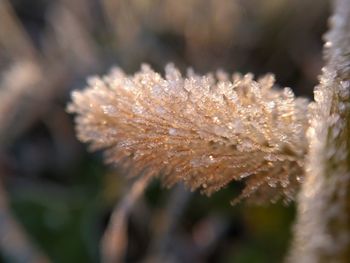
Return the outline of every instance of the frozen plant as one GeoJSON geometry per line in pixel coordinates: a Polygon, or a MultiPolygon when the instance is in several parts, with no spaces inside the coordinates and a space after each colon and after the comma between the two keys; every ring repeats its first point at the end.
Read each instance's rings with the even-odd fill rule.
{"type": "MultiPolygon", "coordinates": [[[[132,76],[127,76],[119,69],[115,69],[109,74],[101,78],[96,77],[89,79],[89,85],[84,91],[74,91],[68,111],[76,114],[76,127],[79,140],[90,143],[92,150],[105,149],[106,159],[109,163],[117,163],[129,169],[132,176],[140,176],[134,197],[140,194],[151,177],[159,176],[168,187],[182,180],[190,189],[198,189],[209,195],[225,186],[233,180],[242,180],[246,185],[241,194],[234,202],[243,198],[268,199],[274,201],[281,197],[286,201],[292,200],[300,183],[304,181],[298,201],[298,215],[293,246],[288,258],[289,262],[346,262],[350,257],[350,139],[350,104],[350,0],[337,0],[331,30],[326,36],[325,53],[326,65],[323,70],[319,85],[315,89],[315,101],[309,104],[304,98],[296,98],[289,88],[281,89],[275,88],[272,74],[255,81],[250,73],[244,76],[235,74],[231,77],[223,72],[198,76],[190,69],[185,77],[171,64],[166,67],[164,78],[146,65],[142,66],[141,71],[132,76]]],[[[124,212],[115,218],[120,229],[130,206],[135,198],[129,198],[121,207],[124,212]]],[[[108,258],[108,250],[106,260],[113,261],[115,255],[108,258]]]]}
{"type": "Polygon", "coordinates": [[[126,217],[133,203],[147,185],[150,178],[160,176],[164,184],[169,187],[180,181],[193,190],[199,188],[204,193],[209,195],[227,185],[233,180],[242,180],[246,184],[240,196],[233,199],[233,204],[243,198],[277,201],[281,196],[286,203],[292,200],[304,175],[304,158],[307,151],[306,129],[308,125],[307,116],[307,99],[295,98],[291,88],[278,89],[274,85],[274,76],[267,75],[255,81],[252,74],[231,76],[221,71],[203,76],[196,75],[190,68],[185,78],[171,63],[165,68],[165,78],[155,72],[147,65],[142,66],[141,71],[132,76],[127,76],[118,68],[112,70],[110,74],[101,78],[93,77],[88,80],[89,85],[84,91],[74,91],[67,111],[76,114],[76,129],[79,140],[90,143],[91,150],[105,149],[106,162],[119,164],[129,170],[129,175],[141,177],[112,217],[111,229],[106,232],[105,241],[105,258],[110,258],[109,262],[117,262],[114,249],[118,249],[118,256],[125,248],[125,231],[126,217]]]}
{"type": "Polygon", "coordinates": [[[106,149],[106,160],[111,163],[118,163],[131,169],[131,174],[145,176],[160,176],[166,186],[171,186],[181,180],[191,189],[201,188],[201,192],[209,195],[225,186],[233,180],[244,180],[246,186],[239,198],[248,197],[253,193],[257,196],[275,200],[281,196],[287,201],[293,198],[296,188],[303,175],[303,160],[306,152],[307,100],[300,98],[295,98],[293,92],[288,88],[281,90],[274,87],[274,79],[272,75],[268,75],[255,82],[251,73],[244,76],[236,74],[232,77],[223,72],[218,72],[216,79],[213,75],[198,76],[190,69],[186,77],[182,77],[180,72],[170,63],[166,68],[165,79],[145,64],[140,71],[133,76],[127,76],[119,69],[115,69],[108,75],[102,78],[89,78],[89,87],[83,91],[75,91],[72,96],[73,101],[68,108],[69,112],[76,113],[77,133],[80,140],[91,143],[91,149],[106,149]]]}

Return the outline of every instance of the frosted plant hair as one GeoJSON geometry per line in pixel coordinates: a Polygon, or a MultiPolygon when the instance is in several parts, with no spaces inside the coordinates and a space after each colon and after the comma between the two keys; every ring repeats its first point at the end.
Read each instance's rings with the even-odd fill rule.
{"type": "Polygon", "coordinates": [[[304,157],[307,151],[306,130],[308,125],[307,116],[307,99],[296,98],[290,88],[279,89],[274,86],[274,76],[269,74],[255,81],[252,74],[230,76],[224,72],[199,76],[190,69],[185,77],[170,63],[165,69],[165,78],[155,72],[147,65],[142,65],[141,70],[132,76],[127,76],[120,68],[115,68],[107,75],[101,78],[93,77],[88,80],[88,87],[81,91],[74,91],[67,111],[76,114],[76,128],[79,139],[90,144],[92,150],[105,149],[106,162],[117,164],[128,169],[130,175],[137,176],[160,177],[165,186],[171,186],[180,181],[193,190],[198,189],[209,196],[234,181],[243,181],[245,186],[240,195],[234,202],[247,197],[261,201],[266,199],[274,201],[280,198],[287,202],[293,199],[298,186],[303,177],[303,168],[304,157]]]}

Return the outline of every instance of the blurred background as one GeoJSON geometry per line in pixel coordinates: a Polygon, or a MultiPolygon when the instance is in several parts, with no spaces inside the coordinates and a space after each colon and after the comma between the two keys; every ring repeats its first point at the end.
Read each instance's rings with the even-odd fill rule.
{"type": "MultiPolygon", "coordinates": [[[[200,73],[222,69],[229,71],[252,72],[257,76],[270,72],[275,73],[278,85],[292,87],[297,95],[311,97],[322,63],[322,34],[326,31],[330,2],[309,0],[268,0],[28,0],[0,0],[0,262],[15,262],[16,255],[29,253],[28,247],[35,247],[52,262],[100,262],[99,243],[114,206],[129,189],[130,183],[118,167],[104,166],[101,153],[89,153],[86,146],[79,143],[75,137],[73,118],[64,111],[72,90],[84,88],[86,77],[92,74],[105,74],[111,66],[117,65],[130,74],[139,69],[140,63],[146,62],[162,73],[166,62],[173,62],[183,71],[190,66],[200,73]]],[[[233,207],[228,204],[237,191],[234,185],[215,194],[210,198],[186,191],[181,185],[169,190],[162,188],[158,181],[154,181],[132,211],[128,229],[129,243],[125,262],[270,262],[281,262],[289,244],[295,212],[294,205],[273,204],[259,205],[243,203],[233,207]]]]}

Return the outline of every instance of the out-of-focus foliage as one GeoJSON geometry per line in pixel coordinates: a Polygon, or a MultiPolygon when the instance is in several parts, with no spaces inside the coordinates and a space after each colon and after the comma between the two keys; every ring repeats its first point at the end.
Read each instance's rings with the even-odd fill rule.
{"type": "MultiPolygon", "coordinates": [[[[172,61],[182,69],[190,66],[202,73],[222,68],[228,71],[254,72],[258,75],[273,72],[282,86],[292,86],[297,94],[310,95],[321,66],[321,36],[325,29],[328,7],[327,1],[299,0],[295,1],[279,0],[261,1],[201,0],[130,0],[29,0],[0,1],[0,176],[9,194],[13,210],[32,238],[54,262],[99,262],[98,245],[112,207],[128,188],[125,176],[116,169],[104,167],[99,154],[88,154],[75,138],[72,119],[64,111],[71,89],[84,87],[87,74],[104,72],[112,65],[119,65],[128,72],[135,71],[143,61],[149,63],[157,70],[161,70],[167,62],[172,61]]],[[[280,262],[290,238],[290,224],[294,215],[293,206],[285,207],[278,203],[267,207],[240,205],[233,208],[227,204],[239,191],[240,185],[232,185],[208,199],[196,193],[185,195],[182,189],[164,190],[155,182],[132,212],[129,229],[128,261],[163,262],[231,262],[280,262]]]]}

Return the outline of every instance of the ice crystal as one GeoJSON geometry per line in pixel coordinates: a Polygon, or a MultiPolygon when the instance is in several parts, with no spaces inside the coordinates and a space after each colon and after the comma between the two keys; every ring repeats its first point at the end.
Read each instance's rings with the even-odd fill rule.
{"type": "Polygon", "coordinates": [[[68,111],[76,114],[76,128],[78,136],[81,141],[90,143],[92,150],[105,149],[107,161],[129,168],[131,174],[136,175],[160,176],[166,187],[182,181],[193,190],[200,188],[202,193],[209,195],[227,185],[232,181],[242,181],[246,184],[241,194],[235,201],[251,196],[259,200],[267,199],[276,200],[282,197],[286,202],[292,199],[303,175],[303,162],[307,149],[306,132],[307,124],[307,100],[295,97],[290,88],[278,89],[274,86],[274,78],[271,74],[254,81],[252,74],[243,75],[235,74],[231,77],[224,72],[218,71],[216,75],[210,74],[199,76],[190,69],[185,77],[170,63],[165,69],[165,79],[146,65],[141,66],[141,71],[130,77],[117,68],[112,70],[110,74],[101,78],[95,77],[89,79],[88,86],[85,90],[73,92],[68,111]]]}

